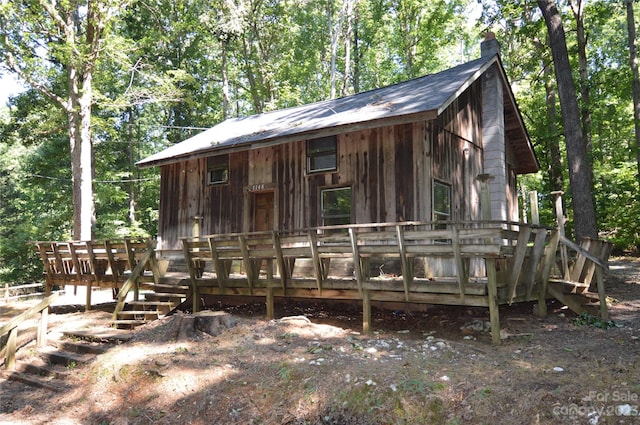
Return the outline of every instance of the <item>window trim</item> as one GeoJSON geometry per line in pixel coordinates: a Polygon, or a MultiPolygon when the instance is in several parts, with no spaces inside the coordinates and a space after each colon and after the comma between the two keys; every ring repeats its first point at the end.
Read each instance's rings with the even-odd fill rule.
{"type": "Polygon", "coordinates": [[[312,174],[338,170],[337,169],[338,163],[338,145],[337,136],[333,135],[334,136],[328,136],[317,138],[307,140],[305,144],[306,150],[306,168],[307,174],[312,174]],[[331,167],[319,168],[312,168],[312,159],[328,156],[334,156],[334,162],[331,167]],[[331,149],[319,150],[320,152],[312,153],[313,148],[311,145],[315,143],[327,142],[328,140],[334,143],[331,149]]]}
{"type": "Polygon", "coordinates": [[[229,183],[229,176],[230,172],[229,167],[229,156],[230,155],[226,154],[212,156],[207,158],[207,163],[206,182],[208,186],[221,185],[229,183]],[[219,180],[215,180],[212,178],[214,172],[220,172],[221,170],[223,178],[219,180]]]}
{"type": "Polygon", "coordinates": [[[433,180],[432,193],[432,218],[434,222],[443,221],[451,221],[452,215],[452,198],[453,194],[452,189],[452,185],[438,180],[433,180]],[[448,189],[448,212],[440,211],[437,210],[436,194],[436,190],[437,186],[439,186],[448,189]],[[444,220],[439,217],[447,217],[444,220]]]}
{"type": "Polygon", "coordinates": [[[319,216],[320,222],[320,226],[332,226],[352,224],[353,222],[353,190],[351,186],[341,186],[337,187],[329,187],[320,189],[320,212],[319,216]],[[349,190],[349,215],[343,214],[325,215],[326,210],[324,205],[325,199],[324,194],[330,192],[342,191],[343,190],[349,190]],[[325,222],[326,218],[333,219],[347,218],[348,223],[338,224],[326,224],[325,222]]]}

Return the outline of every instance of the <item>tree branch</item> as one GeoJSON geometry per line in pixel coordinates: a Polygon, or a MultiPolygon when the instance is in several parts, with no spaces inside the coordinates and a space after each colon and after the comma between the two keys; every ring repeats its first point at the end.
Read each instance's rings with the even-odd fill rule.
{"type": "MultiPolygon", "coordinates": [[[[18,65],[11,51],[8,50],[3,53],[9,70],[15,73],[29,85],[40,92],[67,112],[70,112],[70,107],[67,101],[50,90],[45,86],[39,83],[34,79],[18,65]]],[[[8,48],[5,41],[4,46],[8,48]]]]}

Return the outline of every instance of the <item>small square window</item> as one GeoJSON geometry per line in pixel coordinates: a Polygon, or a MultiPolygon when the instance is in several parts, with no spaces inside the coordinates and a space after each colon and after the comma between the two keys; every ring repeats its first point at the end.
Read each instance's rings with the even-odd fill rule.
{"type": "Polygon", "coordinates": [[[207,161],[207,184],[211,185],[227,183],[229,178],[229,174],[228,155],[219,155],[217,156],[209,157],[207,161]]]}
{"type": "Polygon", "coordinates": [[[337,144],[336,135],[322,138],[307,140],[307,172],[311,173],[316,172],[337,170],[337,144]]]}

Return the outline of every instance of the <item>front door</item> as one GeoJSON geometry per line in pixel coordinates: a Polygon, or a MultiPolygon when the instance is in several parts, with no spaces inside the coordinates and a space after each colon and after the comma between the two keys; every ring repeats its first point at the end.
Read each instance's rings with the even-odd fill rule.
{"type": "Polygon", "coordinates": [[[255,193],[254,198],[255,211],[254,216],[254,231],[269,231],[274,230],[275,227],[274,191],[264,192],[255,193]]]}

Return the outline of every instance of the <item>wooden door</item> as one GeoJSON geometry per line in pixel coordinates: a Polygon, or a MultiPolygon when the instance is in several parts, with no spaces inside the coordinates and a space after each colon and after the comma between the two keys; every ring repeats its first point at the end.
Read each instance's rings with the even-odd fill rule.
{"type": "Polygon", "coordinates": [[[254,204],[255,208],[254,217],[254,231],[261,231],[274,230],[275,224],[274,191],[264,192],[255,193],[254,198],[254,204]]]}

